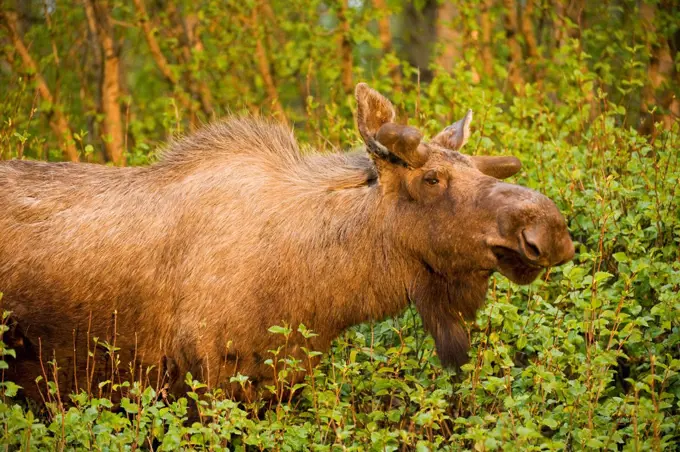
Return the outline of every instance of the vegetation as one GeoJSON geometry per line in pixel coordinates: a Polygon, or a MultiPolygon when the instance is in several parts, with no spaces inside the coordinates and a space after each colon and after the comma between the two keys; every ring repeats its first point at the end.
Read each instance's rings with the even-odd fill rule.
{"type": "MultiPolygon", "coordinates": [[[[576,261],[552,270],[530,287],[519,287],[498,276],[493,280],[486,307],[469,327],[472,343],[470,362],[458,371],[443,370],[414,310],[377,324],[357,326],[344,334],[304,384],[291,388],[297,395],[273,402],[236,403],[218,392],[203,394],[203,385],[187,375],[188,397],[169,401],[162,390],[132,382],[71,395],[71,405],[57,401],[48,361],[38,383],[44,388],[47,410],[12,399],[18,388],[11,381],[2,383],[0,443],[8,449],[154,449],[318,450],[550,449],[666,450],[680,444],[680,126],[680,8],[671,0],[586,2],[582,0],[369,1],[271,0],[218,2],[120,0],[6,1],[0,4],[0,158],[63,159],[133,166],[154,161],[159,144],[233,111],[275,116],[292,125],[300,141],[324,150],[352,147],[360,142],[353,124],[351,93],[356,82],[367,81],[394,101],[407,122],[433,133],[471,107],[476,113],[470,149],[479,154],[515,154],[525,165],[515,182],[537,189],[553,199],[564,212],[577,245],[576,261]],[[198,404],[198,419],[188,419],[191,400],[198,404]],[[117,407],[106,396],[117,391],[123,400],[117,407]]],[[[273,350],[271,364],[285,363],[276,393],[283,393],[285,372],[307,364],[287,359],[283,350],[273,350]]],[[[314,334],[282,325],[271,328],[272,334],[314,334]]],[[[10,365],[13,352],[0,343],[1,369],[10,365]]],[[[247,385],[247,376],[233,377],[247,385]]]]}

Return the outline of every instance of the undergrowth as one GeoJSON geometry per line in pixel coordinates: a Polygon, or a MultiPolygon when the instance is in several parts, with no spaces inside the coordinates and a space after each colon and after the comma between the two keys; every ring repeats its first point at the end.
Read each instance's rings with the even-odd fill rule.
{"type": "MultiPolygon", "coordinates": [[[[549,106],[527,98],[504,106],[480,104],[472,91],[460,103],[478,108],[480,121],[472,138],[479,154],[506,148],[522,158],[526,167],[517,181],[537,189],[554,199],[565,214],[578,249],[575,261],[554,269],[529,287],[516,286],[500,276],[493,277],[487,304],[474,324],[468,325],[472,341],[470,362],[457,371],[444,371],[414,309],[380,323],[356,326],[337,339],[313,374],[294,389],[295,396],[278,402],[236,403],[218,392],[204,394],[203,385],[187,375],[188,397],[169,401],[164,392],[132,382],[112,388],[125,396],[117,407],[107,398],[83,392],[69,396],[72,404],[50,403],[41,415],[10,398],[18,389],[10,382],[3,383],[4,398],[0,406],[3,445],[28,449],[137,449],[171,450],[179,447],[244,449],[395,450],[405,447],[421,450],[473,448],[484,451],[503,448],[564,450],[585,449],[663,450],[677,445],[680,438],[680,297],[680,235],[678,133],[661,132],[653,140],[616,124],[623,111],[601,99],[605,111],[590,122],[588,114],[549,106]],[[198,419],[190,420],[190,402],[198,403],[198,419]]],[[[453,79],[445,78],[425,87],[421,107],[427,112],[453,79]]],[[[272,328],[272,334],[313,334],[281,326],[272,328]]],[[[289,368],[306,368],[305,363],[290,361],[289,368]]],[[[46,388],[46,395],[57,390],[54,384],[46,388]]],[[[233,377],[246,385],[247,376],[233,377]]],[[[13,352],[2,347],[4,357],[13,352]]]]}

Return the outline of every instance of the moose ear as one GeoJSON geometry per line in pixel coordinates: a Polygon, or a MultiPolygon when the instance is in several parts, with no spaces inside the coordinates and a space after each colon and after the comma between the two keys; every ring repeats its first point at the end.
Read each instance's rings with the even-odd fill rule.
{"type": "Polygon", "coordinates": [[[421,166],[427,161],[428,155],[427,150],[419,147],[422,137],[421,132],[411,126],[400,125],[393,122],[396,116],[394,108],[390,101],[364,83],[358,83],[355,92],[358,106],[357,115],[357,126],[371,156],[383,162],[416,168],[421,166]]]}
{"type": "Polygon", "coordinates": [[[520,160],[515,157],[509,156],[470,156],[475,166],[480,172],[498,179],[505,179],[519,172],[522,166],[520,160]]]}
{"type": "Polygon", "coordinates": [[[396,115],[392,103],[378,92],[372,89],[365,83],[360,83],[356,85],[355,94],[358,106],[357,115],[357,124],[360,134],[367,145],[374,139],[378,131],[382,125],[393,122],[396,115]]]}
{"type": "Polygon", "coordinates": [[[432,140],[433,143],[443,147],[457,151],[464,145],[466,144],[470,136],[470,124],[473,116],[471,108],[467,113],[464,118],[447,127],[432,140]]]}

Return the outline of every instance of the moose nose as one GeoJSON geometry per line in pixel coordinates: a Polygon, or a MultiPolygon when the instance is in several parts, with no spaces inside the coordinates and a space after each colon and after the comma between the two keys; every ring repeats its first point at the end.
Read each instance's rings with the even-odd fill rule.
{"type": "Polygon", "coordinates": [[[567,233],[561,244],[560,253],[556,256],[557,258],[556,262],[552,265],[558,266],[566,263],[570,261],[574,258],[575,252],[575,248],[572,240],[569,234],[567,233]]]}
{"type": "Polygon", "coordinates": [[[546,267],[560,265],[569,261],[573,258],[575,252],[573,243],[565,227],[558,231],[550,231],[543,227],[533,225],[522,229],[519,241],[520,252],[527,261],[535,265],[546,267]]]}
{"type": "Polygon", "coordinates": [[[522,253],[525,257],[533,263],[538,263],[541,261],[542,251],[540,245],[540,234],[533,228],[531,229],[523,229],[521,233],[520,245],[522,253]]]}

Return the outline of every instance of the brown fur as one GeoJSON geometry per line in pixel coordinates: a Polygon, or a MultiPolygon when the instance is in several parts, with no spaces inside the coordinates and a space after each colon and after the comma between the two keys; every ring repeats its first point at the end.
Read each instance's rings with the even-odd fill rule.
{"type": "MultiPolygon", "coordinates": [[[[0,164],[0,291],[4,291],[4,307],[12,311],[18,358],[10,363],[9,377],[24,387],[28,395],[36,397],[34,378],[40,374],[39,351],[45,361],[55,354],[61,367],[62,392],[87,385],[85,372],[88,335],[120,346],[121,362],[161,366],[175,393],[183,392],[183,376],[189,371],[213,386],[229,386],[229,378],[239,371],[263,385],[271,381],[271,368],[263,362],[282,339],[267,333],[268,327],[285,322],[296,327],[300,322],[319,333],[310,346],[325,351],[334,337],[351,325],[396,314],[414,300],[445,364],[465,362],[469,345],[460,320],[472,319],[484,300],[489,275],[497,268],[517,282],[528,283],[545,267],[571,258],[574,252],[563,219],[551,201],[529,189],[500,182],[475,168],[474,160],[434,142],[417,145],[412,151],[428,157],[418,169],[403,162],[419,160],[400,157],[375,139],[380,125],[395,117],[388,101],[363,84],[358,87],[360,128],[372,159],[365,153],[302,155],[290,131],[279,125],[246,118],[233,118],[209,126],[170,146],[159,162],[146,168],[115,168],[84,164],[11,161],[0,164]],[[540,231],[531,238],[542,249],[541,260],[531,260],[519,231],[533,228],[540,231]]],[[[296,337],[289,350],[299,357],[301,344],[296,337]]],[[[108,378],[104,369],[96,379],[108,378]]]]}

